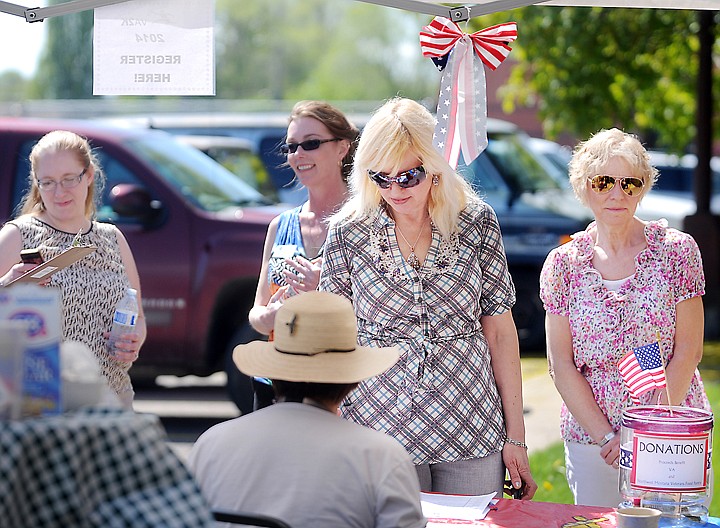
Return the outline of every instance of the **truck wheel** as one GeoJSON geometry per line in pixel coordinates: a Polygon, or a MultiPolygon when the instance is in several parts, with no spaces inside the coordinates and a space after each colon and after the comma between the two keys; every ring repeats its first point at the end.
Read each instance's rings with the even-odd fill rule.
{"type": "Polygon", "coordinates": [[[236,345],[247,343],[251,341],[264,339],[264,337],[253,329],[247,322],[238,329],[228,343],[225,355],[225,371],[227,375],[227,383],[226,387],[229,397],[236,405],[243,415],[248,414],[253,411],[253,406],[254,394],[250,378],[238,370],[232,358],[233,350],[236,345]]]}
{"type": "Polygon", "coordinates": [[[515,281],[517,301],[512,310],[514,320],[517,328],[521,352],[534,352],[544,350],[545,346],[545,330],[544,326],[545,312],[539,296],[538,278],[529,274],[519,274],[515,281]]]}

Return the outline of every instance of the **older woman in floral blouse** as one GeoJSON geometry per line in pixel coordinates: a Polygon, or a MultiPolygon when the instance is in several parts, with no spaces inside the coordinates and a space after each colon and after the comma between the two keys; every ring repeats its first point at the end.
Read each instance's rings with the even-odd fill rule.
{"type": "Polygon", "coordinates": [[[577,198],[592,210],[595,220],[583,231],[575,234],[572,241],[552,251],[547,258],[540,278],[540,294],[546,308],[547,350],[551,374],[564,402],[561,411],[561,433],[565,443],[566,475],[577,504],[617,507],[621,499],[618,489],[619,431],[623,410],[634,404],[618,370],[618,362],[631,350],[658,341],[665,360],[668,391],[657,389],[639,395],[642,404],[658,403],[710,408],[697,368],[702,355],[704,277],[700,253],[693,237],[668,227],[665,219],[646,223],[634,216],[640,200],[650,190],[657,175],[644,148],[636,138],[617,129],[603,130],[576,148],[570,164],[570,180],[577,198]]]}

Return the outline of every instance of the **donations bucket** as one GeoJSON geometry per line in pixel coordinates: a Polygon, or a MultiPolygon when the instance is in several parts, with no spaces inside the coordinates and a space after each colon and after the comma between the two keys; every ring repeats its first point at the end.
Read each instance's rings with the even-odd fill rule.
{"type": "Polygon", "coordinates": [[[626,409],[623,414],[621,433],[619,490],[624,500],[618,507],[648,507],[661,510],[664,518],[669,518],[670,523],[663,526],[698,526],[706,522],[708,517],[708,506],[712,497],[712,473],[711,466],[713,413],[702,409],[673,406],[638,406],[626,409]]]}

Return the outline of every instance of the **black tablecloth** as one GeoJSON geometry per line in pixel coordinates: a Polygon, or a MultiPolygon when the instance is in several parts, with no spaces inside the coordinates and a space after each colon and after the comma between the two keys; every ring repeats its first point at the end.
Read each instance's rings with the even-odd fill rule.
{"type": "Polygon", "coordinates": [[[167,445],[165,432],[156,416],[111,409],[91,409],[54,417],[0,422],[0,528],[39,527],[47,528],[124,527],[195,527],[213,526],[211,513],[190,473],[167,445]]]}

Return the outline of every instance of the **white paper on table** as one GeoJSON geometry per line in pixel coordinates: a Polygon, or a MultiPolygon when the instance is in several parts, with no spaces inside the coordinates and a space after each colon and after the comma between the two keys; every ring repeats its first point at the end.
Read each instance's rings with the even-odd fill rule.
{"type": "Polygon", "coordinates": [[[93,44],[93,95],[215,95],[214,19],[214,0],[195,0],[191,2],[179,2],[175,0],[133,0],[95,9],[93,44]]]}
{"type": "Polygon", "coordinates": [[[429,493],[421,492],[421,505],[424,516],[428,519],[480,520],[485,518],[490,509],[495,493],[474,496],[464,495],[454,495],[435,493],[429,493]]]}

